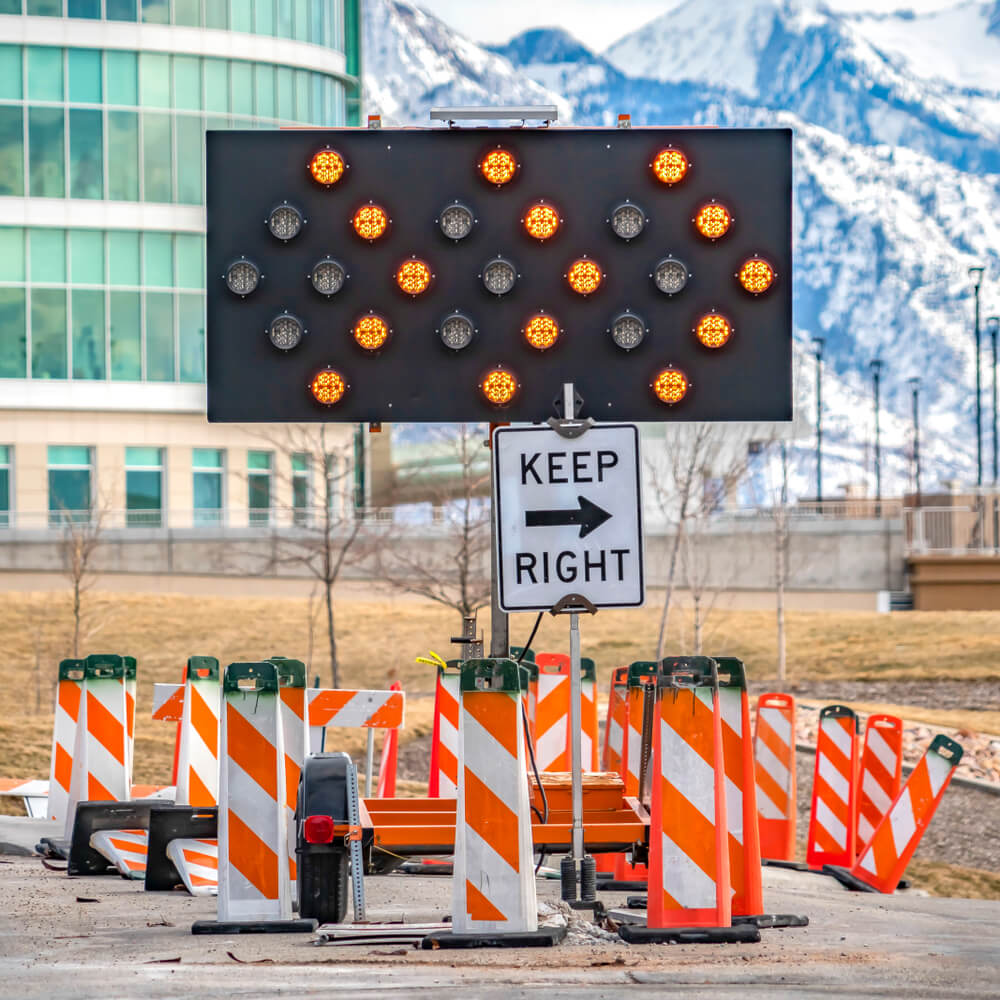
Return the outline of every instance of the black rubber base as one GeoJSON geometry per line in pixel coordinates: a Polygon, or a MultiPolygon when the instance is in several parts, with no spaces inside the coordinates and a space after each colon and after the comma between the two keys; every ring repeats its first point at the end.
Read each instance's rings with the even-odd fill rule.
{"type": "Polygon", "coordinates": [[[823,865],[822,874],[830,875],[847,888],[853,891],[872,893],[879,893],[879,890],[863,881],[852,874],[849,869],[841,866],[829,865],[823,865]]]}
{"type": "Polygon", "coordinates": [[[733,916],[731,921],[733,926],[753,925],[760,929],[767,929],[789,927],[803,927],[809,925],[809,918],[803,915],[783,914],[762,914],[754,915],[733,916]]]}
{"type": "Polygon", "coordinates": [[[273,933],[313,933],[319,925],[316,919],[292,919],[290,920],[260,921],[214,921],[206,920],[196,921],[192,926],[192,935],[219,935],[273,933]]]}
{"type": "Polygon", "coordinates": [[[637,892],[646,891],[648,887],[648,883],[644,881],[632,880],[622,880],[608,879],[610,880],[599,881],[596,888],[601,891],[637,892]]]}
{"type": "Polygon", "coordinates": [[[453,876],[453,865],[451,862],[433,863],[424,863],[413,861],[407,861],[400,865],[396,870],[404,874],[417,875],[442,875],[453,876]]]}
{"type": "Polygon", "coordinates": [[[626,899],[626,908],[631,909],[647,909],[648,905],[648,896],[628,896],[626,899]]]}
{"type": "Polygon", "coordinates": [[[69,841],[55,838],[46,838],[41,839],[35,848],[36,852],[43,857],[55,859],[68,860],[70,848],[69,841]]]}
{"type": "Polygon", "coordinates": [[[567,926],[548,928],[541,928],[535,932],[509,933],[461,933],[450,931],[436,931],[423,938],[420,946],[422,950],[443,949],[465,949],[489,947],[497,948],[551,947],[559,944],[567,935],[567,926]]]}
{"type": "Polygon", "coordinates": [[[791,861],[761,858],[761,865],[764,867],[772,867],[798,871],[810,871],[809,866],[804,863],[791,861]]]}
{"type": "Polygon", "coordinates": [[[756,926],[748,925],[714,928],[651,928],[641,925],[624,923],[619,925],[618,932],[621,938],[629,943],[639,944],[654,943],[675,944],[756,943],[760,941],[760,931],[756,926]]]}
{"type": "Polygon", "coordinates": [[[596,878],[598,882],[611,880],[614,879],[614,874],[606,872],[596,872],[596,878]]]}

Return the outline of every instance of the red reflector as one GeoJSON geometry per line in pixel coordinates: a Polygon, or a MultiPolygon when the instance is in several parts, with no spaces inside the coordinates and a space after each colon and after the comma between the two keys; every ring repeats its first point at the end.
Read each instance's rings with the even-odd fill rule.
{"type": "Polygon", "coordinates": [[[332,842],[334,835],[334,822],[331,816],[316,815],[305,818],[303,830],[305,840],[309,843],[319,844],[332,842]]]}

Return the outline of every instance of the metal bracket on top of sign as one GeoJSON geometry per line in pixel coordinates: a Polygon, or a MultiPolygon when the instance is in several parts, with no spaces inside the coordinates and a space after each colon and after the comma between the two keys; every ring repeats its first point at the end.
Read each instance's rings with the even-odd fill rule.
{"type": "Polygon", "coordinates": [[[558,109],[556,105],[544,105],[540,106],[514,106],[500,107],[478,106],[446,107],[432,107],[428,113],[431,120],[445,121],[451,129],[458,127],[455,123],[461,121],[487,121],[520,120],[522,125],[528,121],[541,121],[545,127],[558,119],[558,109]]]}
{"type": "Polygon", "coordinates": [[[564,383],[562,399],[557,398],[552,402],[558,413],[561,405],[562,417],[550,417],[546,423],[560,436],[571,439],[577,438],[583,435],[586,431],[594,426],[594,421],[590,418],[581,419],[576,416],[577,412],[584,402],[583,398],[576,392],[573,383],[564,383]]]}
{"type": "Polygon", "coordinates": [[[586,597],[580,594],[572,593],[564,596],[549,609],[549,613],[554,616],[562,614],[576,614],[581,613],[596,614],[598,610],[586,597]]]}

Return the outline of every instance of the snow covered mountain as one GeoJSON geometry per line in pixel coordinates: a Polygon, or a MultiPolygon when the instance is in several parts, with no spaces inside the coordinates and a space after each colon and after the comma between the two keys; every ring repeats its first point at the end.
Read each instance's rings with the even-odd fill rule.
{"type": "MultiPolygon", "coordinates": [[[[812,415],[812,363],[807,354],[812,336],[826,340],[827,483],[855,480],[870,461],[872,430],[869,361],[879,355],[885,362],[882,425],[886,491],[905,488],[911,376],[923,377],[925,476],[974,478],[974,359],[968,266],[987,264],[983,316],[1000,313],[1000,3],[967,3],[933,14],[839,15],[810,0],[690,0],[597,54],[560,30],[531,30],[490,52],[460,37],[404,0],[375,0],[368,4],[366,85],[370,100],[390,121],[423,124],[428,106],[440,103],[559,103],[561,122],[611,124],[619,112],[630,112],[636,124],[788,125],[795,131],[795,317],[801,364],[802,405],[812,415]]],[[[983,351],[984,385],[988,385],[988,352],[983,351]]]]}

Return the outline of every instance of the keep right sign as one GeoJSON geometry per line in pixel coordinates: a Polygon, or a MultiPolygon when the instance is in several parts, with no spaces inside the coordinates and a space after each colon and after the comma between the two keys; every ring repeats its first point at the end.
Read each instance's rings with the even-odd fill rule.
{"type": "Polygon", "coordinates": [[[644,599],[638,428],[632,424],[596,425],[577,438],[564,438],[548,426],[502,427],[493,434],[493,455],[495,467],[500,607],[507,612],[548,610],[569,594],[579,594],[599,608],[640,606],[644,599]]]}

